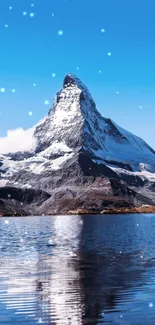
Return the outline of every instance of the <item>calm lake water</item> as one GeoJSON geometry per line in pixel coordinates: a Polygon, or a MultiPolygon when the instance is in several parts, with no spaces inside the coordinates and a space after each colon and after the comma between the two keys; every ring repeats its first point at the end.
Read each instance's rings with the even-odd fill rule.
{"type": "Polygon", "coordinates": [[[110,324],[155,325],[155,215],[139,215],[132,215],[74,216],[39,217],[13,218],[0,218],[0,324],[16,325],[29,324],[59,325],[96,324],[110,324]]]}

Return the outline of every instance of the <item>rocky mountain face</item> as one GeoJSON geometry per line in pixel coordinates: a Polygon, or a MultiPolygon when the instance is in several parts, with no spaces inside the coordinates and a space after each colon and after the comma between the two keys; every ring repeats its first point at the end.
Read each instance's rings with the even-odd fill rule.
{"type": "Polygon", "coordinates": [[[26,214],[50,214],[67,213],[80,209],[93,212],[99,212],[108,207],[128,207],[141,206],[142,204],[153,205],[155,204],[154,194],[155,190],[155,152],[145,141],[120,127],[110,119],[105,118],[97,111],[95,103],[86,86],[75,75],[67,75],[64,80],[62,89],[56,95],[53,105],[44,121],[36,126],[33,137],[36,139],[36,148],[29,152],[24,152],[12,153],[0,156],[0,198],[3,204],[11,206],[16,210],[17,214],[24,210],[26,214]]]}

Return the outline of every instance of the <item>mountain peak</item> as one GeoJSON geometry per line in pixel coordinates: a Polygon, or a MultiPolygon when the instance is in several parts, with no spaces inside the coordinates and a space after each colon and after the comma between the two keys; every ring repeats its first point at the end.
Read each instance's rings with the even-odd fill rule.
{"type": "Polygon", "coordinates": [[[66,75],[63,82],[63,90],[67,89],[71,90],[71,88],[75,89],[76,88],[80,90],[80,93],[82,93],[84,97],[93,102],[94,104],[94,101],[92,97],[88,88],[87,87],[75,74],[70,73],[66,75]]]}
{"type": "Polygon", "coordinates": [[[146,204],[152,204],[152,199],[155,205],[154,197],[155,179],[155,152],[141,139],[120,127],[115,122],[110,119],[105,118],[97,111],[95,103],[92,99],[88,89],[82,81],[74,75],[69,74],[64,77],[63,87],[56,95],[51,112],[47,117],[36,126],[33,134],[36,144],[34,151],[22,153],[18,152],[0,157],[0,198],[5,201],[0,202],[3,207],[7,199],[11,196],[12,211],[18,206],[20,201],[24,203],[24,208],[34,214],[41,213],[52,214],[68,212],[84,206],[89,211],[101,211],[107,206],[115,204],[119,207],[123,206],[126,207],[134,204],[138,205],[142,202],[146,204]],[[29,196],[34,197],[34,201],[29,200],[29,196]],[[14,190],[10,193],[10,187],[14,190]]]}
{"type": "Polygon", "coordinates": [[[77,83],[78,79],[80,81],[76,76],[77,75],[71,74],[67,74],[64,79],[63,84],[63,88],[65,88],[71,86],[78,85],[78,81],[77,83]]]}
{"type": "Polygon", "coordinates": [[[133,170],[139,170],[139,163],[143,162],[146,165],[148,165],[145,156],[149,156],[149,159],[153,161],[147,169],[152,168],[153,171],[154,158],[152,154],[154,154],[153,150],[142,140],[115,124],[112,120],[102,117],[97,109],[94,101],[86,85],[74,74],[67,74],[64,79],[62,89],[57,93],[52,107],[45,121],[36,127],[34,134],[35,138],[37,141],[36,153],[42,152],[48,149],[52,151],[51,158],[56,157],[53,146],[58,148],[58,142],[63,150],[59,150],[62,156],[64,155],[64,142],[67,147],[67,154],[78,152],[82,148],[93,157],[93,159],[98,163],[105,162],[103,160],[110,161],[112,165],[117,165],[113,162],[125,162],[126,164],[130,163],[133,170]]]}
{"type": "Polygon", "coordinates": [[[87,88],[86,85],[74,74],[70,73],[66,75],[63,82],[63,88],[66,88],[72,86],[76,86],[82,90],[84,89],[82,88],[87,88]]]}

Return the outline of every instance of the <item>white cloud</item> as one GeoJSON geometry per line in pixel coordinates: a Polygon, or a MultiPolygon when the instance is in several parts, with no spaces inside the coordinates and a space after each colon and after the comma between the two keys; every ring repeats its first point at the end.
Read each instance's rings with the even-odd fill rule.
{"type": "Polygon", "coordinates": [[[5,137],[0,138],[0,153],[3,154],[11,152],[24,151],[28,151],[35,148],[36,142],[35,138],[33,138],[33,136],[34,128],[32,128],[25,130],[22,128],[18,128],[16,129],[7,131],[7,136],[5,137]]]}
{"type": "Polygon", "coordinates": [[[5,137],[0,137],[0,154],[5,154],[13,152],[22,151],[30,151],[36,148],[36,140],[33,136],[34,132],[36,126],[42,123],[46,118],[45,116],[43,119],[39,121],[36,125],[29,129],[25,130],[21,127],[17,128],[18,129],[7,130],[7,136],[5,137]]]}

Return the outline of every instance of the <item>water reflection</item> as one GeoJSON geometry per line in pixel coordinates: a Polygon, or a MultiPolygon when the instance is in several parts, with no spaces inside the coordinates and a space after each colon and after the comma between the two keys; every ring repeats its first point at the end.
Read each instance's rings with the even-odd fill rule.
{"type": "Polygon", "coordinates": [[[0,256],[0,317],[4,321],[0,324],[35,324],[39,323],[46,324],[64,325],[89,324],[95,325],[100,323],[125,324],[153,324],[153,315],[155,284],[155,259],[153,240],[155,236],[155,220],[136,217],[113,217],[89,216],[85,217],[77,216],[59,216],[55,217],[11,219],[6,227],[5,219],[0,220],[1,241],[0,256]],[[152,230],[148,238],[148,233],[151,228],[152,230]]]}
{"type": "Polygon", "coordinates": [[[40,255],[38,263],[38,273],[42,270],[50,270],[47,277],[47,272],[41,273],[37,282],[37,287],[40,292],[40,309],[42,314],[45,309],[48,311],[48,324],[82,324],[82,293],[80,281],[79,255],[78,250],[82,225],[81,218],[77,216],[78,217],[73,218],[69,216],[67,219],[60,217],[56,217],[52,226],[53,235],[49,242],[50,247],[48,254],[52,254],[45,259],[44,254],[40,255]]]}

